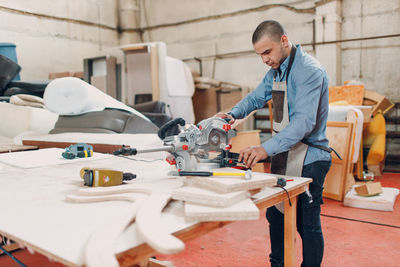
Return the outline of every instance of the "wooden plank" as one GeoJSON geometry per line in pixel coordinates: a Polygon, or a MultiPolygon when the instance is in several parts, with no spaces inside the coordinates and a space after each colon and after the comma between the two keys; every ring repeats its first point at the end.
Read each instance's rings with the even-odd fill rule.
{"type": "Polygon", "coordinates": [[[257,220],[259,217],[259,210],[255,204],[248,198],[227,207],[216,207],[185,203],[185,218],[190,220],[201,221],[216,221],[251,220],[257,220]]]}
{"type": "Polygon", "coordinates": [[[6,144],[0,144],[0,153],[4,153],[13,152],[21,151],[34,150],[38,149],[38,146],[34,145],[24,145],[6,144]]]}
{"type": "MultiPolygon", "coordinates": [[[[16,250],[20,249],[19,244],[17,243],[11,243],[11,244],[3,246],[1,247],[4,249],[8,252],[12,252],[16,250]]],[[[4,252],[0,250],[0,257],[3,253],[4,255],[4,252]]]]}
{"type": "MultiPolygon", "coordinates": [[[[23,144],[27,146],[33,146],[40,149],[47,148],[64,148],[68,147],[73,144],[75,144],[78,142],[57,142],[47,141],[27,140],[23,140],[23,144]]],[[[88,144],[93,146],[93,150],[96,152],[103,153],[111,153],[116,150],[120,149],[123,145],[102,144],[96,144],[88,143],[88,144]]]]}
{"type": "MultiPolygon", "coordinates": [[[[193,183],[194,185],[202,187],[216,192],[225,193],[239,191],[248,190],[265,187],[266,186],[272,186],[276,185],[276,181],[277,179],[275,175],[257,172],[253,172],[251,180],[239,179],[233,176],[231,177],[187,177],[188,182],[193,183]]],[[[228,170],[231,172],[244,172],[233,168],[228,170]]],[[[218,169],[214,169],[211,171],[217,172],[220,170],[218,169]]],[[[222,171],[226,172],[226,168],[222,171]]]]}
{"type": "Polygon", "coordinates": [[[116,57],[112,56],[107,56],[106,59],[106,82],[107,94],[116,99],[117,99],[117,86],[116,67],[117,61],[116,57]]]}
{"type": "Polygon", "coordinates": [[[150,46],[150,64],[152,91],[152,100],[155,101],[160,99],[160,95],[159,76],[159,70],[158,55],[158,51],[156,46],[152,46],[151,48],[150,46]]]}

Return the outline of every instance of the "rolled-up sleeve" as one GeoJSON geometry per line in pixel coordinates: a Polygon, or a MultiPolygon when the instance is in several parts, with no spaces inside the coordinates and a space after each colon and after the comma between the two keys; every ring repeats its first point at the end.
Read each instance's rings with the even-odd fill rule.
{"type": "Polygon", "coordinates": [[[289,105],[291,115],[289,124],[280,132],[262,144],[263,148],[267,151],[268,155],[272,156],[289,150],[296,144],[311,133],[315,129],[318,108],[322,89],[324,81],[323,78],[323,74],[321,70],[316,68],[308,68],[291,76],[291,84],[295,85],[295,90],[296,94],[293,105],[289,105]]]}

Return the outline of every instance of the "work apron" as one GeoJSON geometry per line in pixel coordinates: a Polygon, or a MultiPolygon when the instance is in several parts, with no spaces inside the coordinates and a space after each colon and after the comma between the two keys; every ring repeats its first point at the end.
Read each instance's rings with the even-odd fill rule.
{"type": "MultiPolygon", "coordinates": [[[[273,131],[272,136],[274,136],[285,128],[289,123],[288,99],[287,96],[287,83],[292,65],[294,60],[296,49],[293,44],[291,51],[288,67],[286,73],[286,77],[285,81],[276,81],[276,76],[274,78],[272,90],[273,112],[273,131]]],[[[300,141],[288,151],[272,156],[271,163],[271,173],[284,175],[301,177],[305,158],[309,146],[300,141]]],[[[276,205],[277,209],[283,212],[283,202],[276,205]]]]}

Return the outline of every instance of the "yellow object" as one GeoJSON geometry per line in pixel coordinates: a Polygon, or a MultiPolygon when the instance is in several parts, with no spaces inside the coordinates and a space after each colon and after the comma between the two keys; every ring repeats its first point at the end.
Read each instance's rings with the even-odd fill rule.
{"type": "Polygon", "coordinates": [[[113,186],[122,184],[123,180],[123,173],[124,172],[107,169],[91,168],[85,167],[80,170],[80,175],[83,180],[84,178],[84,185],[91,186],[91,187],[104,186],[113,186]]]}
{"type": "Polygon", "coordinates": [[[217,172],[213,172],[213,176],[245,176],[245,173],[226,173],[220,172],[222,173],[217,172]]]}
{"type": "Polygon", "coordinates": [[[374,172],[375,176],[381,176],[381,169],[383,169],[383,162],[385,158],[386,146],[386,126],[385,119],[382,113],[378,112],[371,121],[369,125],[364,132],[363,139],[364,146],[370,146],[369,152],[367,156],[367,161],[368,169],[374,172]]]}

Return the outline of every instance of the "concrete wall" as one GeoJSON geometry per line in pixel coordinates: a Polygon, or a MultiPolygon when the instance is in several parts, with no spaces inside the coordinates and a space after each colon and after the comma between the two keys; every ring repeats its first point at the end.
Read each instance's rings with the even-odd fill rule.
{"type": "Polygon", "coordinates": [[[22,0],[0,0],[0,42],[10,42],[16,44],[18,61],[22,68],[21,79],[26,80],[40,80],[47,79],[49,72],[77,71],[83,71],[83,58],[93,56],[110,47],[119,46],[119,37],[116,29],[118,21],[117,1],[111,0],[59,0],[55,1],[51,0],[30,1],[22,0]],[[21,11],[28,12],[23,15],[21,11]],[[101,23],[102,27],[95,25],[101,23]]]}
{"type": "MultiPolygon", "coordinates": [[[[199,71],[199,64],[193,57],[202,58],[203,75],[226,81],[248,86],[255,87],[268,69],[252,51],[251,36],[256,26],[265,19],[277,19],[284,25],[292,42],[302,44],[309,44],[315,41],[320,42],[394,34],[400,34],[400,0],[375,1],[365,0],[322,1],[306,0],[200,0],[62,0],[52,1],[0,0],[0,42],[11,42],[16,43],[19,62],[23,69],[21,73],[22,79],[46,79],[49,72],[72,71],[82,71],[82,58],[116,53],[118,46],[136,42],[159,41],[166,41],[169,55],[186,61],[192,69],[199,71]],[[315,34],[313,34],[313,21],[315,21],[315,34]],[[23,14],[17,10],[29,12],[23,14]]],[[[306,45],[302,47],[324,64],[329,73],[331,85],[340,84],[347,80],[358,80],[365,83],[367,89],[373,89],[396,101],[400,101],[398,90],[400,82],[400,68],[396,65],[400,60],[400,37],[312,46],[306,45]]]]}
{"type": "MultiPolygon", "coordinates": [[[[203,75],[243,85],[256,86],[267,70],[258,57],[251,53],[216,59],[213,55],[252,50],[251,35],[258,23],[266,19],[279,20],[285,27],[292,42],[306,44],[313,43],[313,20],[315,20],[315,41],[320,42],[394,34],[400,34],[400,2],[396,0],[375,1],[363,0],[324,1],[324,5],[311,0],[300,1],[278,0],[273,1],[251,0],[239,0],[235,1],[225,0],[145,0],[141,7],[140,23],[141,27],[162,25],[235,12],[241,10],[271,5],[276,5],[264,9],[220,18],[199,20],[191,23],[145,30],[143,37],[145,41],[166,41],[168,49],[168,54],[174,57],[185,59],[196,57],[203,57],[203,75]],[[309,8],[315,8],[313,12],[304,12],[309,8]]],[[[346,80],[357,80],[363,82],[367,89],[375,90],[396,101],[400,101],[399,87],[400,81],[400,68],[396,65],[400,60],[400,37],[371,40],[316,46],[315,51],[311,45],[302,47],[325,65],[330,77],[331,85],[341,84],[346,80]]],[[[199,64],[193,60],[188,60],[190,67],[199,71],[199,64]]]]}

